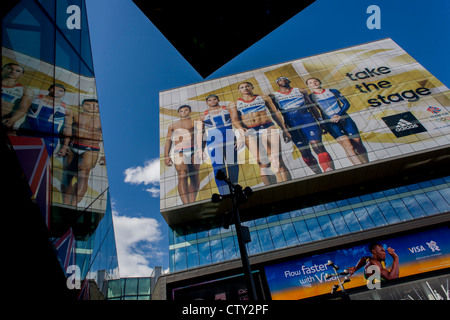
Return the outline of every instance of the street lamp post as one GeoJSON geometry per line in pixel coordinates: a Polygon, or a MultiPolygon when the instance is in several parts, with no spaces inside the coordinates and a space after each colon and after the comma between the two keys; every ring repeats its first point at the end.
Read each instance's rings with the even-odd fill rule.
{"type": "Polygon", "coordinates": [[[251,241],[248,227],[241,225],[239,210],[239,204],[244,203],[253,192],[250,187],[243,188],[238,184],[233,184],[223,171],[219,170],[216,175],[216,179],[224,181],[229,185],[230,195],[225,195],[213,194],[211,199],[213,203],[219,202],[226,198],[230,197],[232,201],[232,209],[230,219],[229,221],[225,221],[224,225],[226,229],[230,222],[234,222],[235,228],[236,230],[240,253],[248,292],[249,292],[249,299],[256,301],[257,299],[256,289],[252,275],[251,268],[246,247],[246,243],[251,241]]]}
{"type": "Polygon", "coordinates": [[[349,273],[348,269],[344,269],[343,272],[338,273],[337,270],[339,270],[339,267],[332,262],[334,261],[328,260],[327,265],[332,267],[334,271],[334,275],[326,273],[325,275],[325,279],[327,280],[335,276],[336,276],[337,280],[338,280],[338,284],[334,284],[331,291],[331,294],[334,294],[340,287],[342,292],[344,301],[345,300],[350,300],[350,298],[344,287],[344,283],[350,282],[350,278],[348,277],[349,273]],[[343,281],[341,281],[340,276],[345,276],[343,281]]]}

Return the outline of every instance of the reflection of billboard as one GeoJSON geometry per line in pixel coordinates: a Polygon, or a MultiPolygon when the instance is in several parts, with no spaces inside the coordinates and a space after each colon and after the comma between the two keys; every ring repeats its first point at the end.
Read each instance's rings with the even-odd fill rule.
{"type": "Polygon", "coordinates": [[[58,221],[74,221],[72,217],[60,217],[70,212],[82,211],[89,207],[89,212],[103,212],[106,208],[106,201],[93,201],[106,198],[107,182],[100,119],[94,77],[86,77],[9,49],[2,48],[2,98],[1,119],[27,178],[28,178],[33,198],[40,207],[50,229],[50,220],[58,221]]]}
{"type": "Polygon", "coordinates": [[[221,182],[214,179],[217,169],[226,170],[231,180],[254,189],[283,182],[398,156],[405,156],[434,147],[449,146],[446,136],[450,131],[448,122],[450,103],[448,89],[390,39],[382,40],[191,85],[166,91],[160,93],[161,210],[169,210],[177,206],[210,199],[213,193],[227,193],[221,182]]]}
{"type": "Polygon", "coordinates": [[[345,284],[346,289],[364,286],[370,282],[375,287],[376,280],[381,282],[379,287],[383,287],[383,282],[393,279],[405,277],[431,271],[450,268],[450,231],[447,227],[391,239],[383,240],[378,243],[368,244],[309,257],[265,267],[266,275],[269,287],[273,300],[289,300],[300,299],[330,293],[332,285],[338,282],[336,278],[325,279],[325,273],[334,274],[333,269],[327,265],[327,261],[331,260],[340,268],[339,272],[347,268],[354,272],[350,277],[351,281],[345,284]],[[378,266],[380,277],[376,276],[373,272],[374,266],[378,266]]]}

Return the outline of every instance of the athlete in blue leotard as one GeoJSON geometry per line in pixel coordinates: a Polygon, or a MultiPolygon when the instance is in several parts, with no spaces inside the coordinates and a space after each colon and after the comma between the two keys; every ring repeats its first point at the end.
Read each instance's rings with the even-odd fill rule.
{"type": "Polygon", "coordinates": [[[25,118],[19,129],[18,134],[38,136],[43,138],[49,155],[52,155],[59,143],[60,138],[62,138],[63,128],[67,118],[73,116],[72,112],[66,106],[62,100],[65,94],[65,87],[59,84],[54,84],[49,87],[48,91],[48,95],[40,95],[35,99],[33,100],[29,106],[24,106],[21,104],[20,108],[13,115],[11,119],[20,118],[25,114],[25,118]]]}
{"type": "Polygon", "coordinates": [[[367,151],[363,144],[356,124],[347,113],[351,103],[336,89],[323,89],[321,81],[316,78],[309,78],[305,82],[311,90],[310,98],[318,107],[322,115],[326,129],[344,149],[350,161],[354,164],[368,163],[367,151]]]}
{"type": "Polygon", "coordinates": [[[278,91],[273,93],[277,106],[284,118],[286,126],[288,127],[294,143],[300,152],[305,163],[310,167],[313,172],[318,173],[330,171],[334,170],[334,166],[332,158],[326,150],[322,142],[322,130],[317,123],[310,109],[312,104],[306,90],[289,86],[291,82],[287,77],[279,77],[276,82],[279,87],[278,91]],[[320,168],[317,160],[311,153],[310,144],[319,159],[320,168]]]}
{"type": "MultiPolygon", "coordinates": [[[[231,117],[226,106],[220,106],[218,95],[212,94],[206,98],[206,103],[208,107],[201,119],[203,123],[203,129],[206,134],[206,149],[210,158],[215,177],[219,169],[225,172],[232,183],[237,183],[239,174],[239,166],[237,162],[237,151],[235,145],[235,136],[232,128],[231,117]]],[[[228,185],[225,181],[216,179],[216,185],[221,195],[229,194],[229,189],[228,185]]]]}

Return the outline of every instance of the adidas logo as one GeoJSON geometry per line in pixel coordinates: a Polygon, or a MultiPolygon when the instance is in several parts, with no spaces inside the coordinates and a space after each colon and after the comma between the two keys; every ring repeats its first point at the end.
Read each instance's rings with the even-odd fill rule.
{"type": "Polygon", "coordinates": [[[425,127],[420,123],[410,111],[399,114],[391,115],[392,116],[383,117],[382,119],[389,128],[394,134],[398,138],[410,135],[416,134],[427,131],[425,127]]]}
{"type": "Polygon", "coordinates": [[[418,128],[418,125],[416,124],[411,123],[403,119],[400,119],[397,124],[395,128],[396,131],[399,132],[411,129],[418,128]]]}

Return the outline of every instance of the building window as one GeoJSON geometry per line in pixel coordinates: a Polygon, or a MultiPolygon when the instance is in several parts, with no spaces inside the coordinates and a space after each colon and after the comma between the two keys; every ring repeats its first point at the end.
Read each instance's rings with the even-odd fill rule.
{"type": "MultiPolygon", "coordinates": [[[[253,255],[274,250],[361,231],[436,214],[450,211],[450,196],[449,177],[411,184],[406,186],[364,194],[346,199],[337,199],[333,201],[314,203],[309,206],[253,220],[242,222],[249,227],[252,241],[246,244],[249,255],[253,255]]],[[[175,262],[175,271],[239,258],[239,250],[233,225],[229,230],[214,228],[208,231],[199,231],[185,237],[193,240],[186,248],[177,247],[188,242],[177,241],[177,246],[171,245],[170,251],[175,262]]]]}

